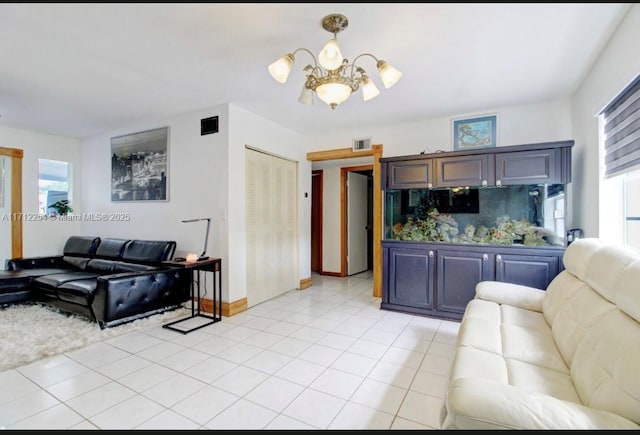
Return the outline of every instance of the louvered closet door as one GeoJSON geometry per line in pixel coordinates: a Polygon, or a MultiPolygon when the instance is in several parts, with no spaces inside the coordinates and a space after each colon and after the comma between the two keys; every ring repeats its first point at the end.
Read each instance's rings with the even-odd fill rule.
{"type": "Polygon", "coordinates": [[[247,245],[247,306],[252,306],[298,287],[297,261],[298,232],[297,227],[297,163],[250,149],[246,149],[247,245]]]}

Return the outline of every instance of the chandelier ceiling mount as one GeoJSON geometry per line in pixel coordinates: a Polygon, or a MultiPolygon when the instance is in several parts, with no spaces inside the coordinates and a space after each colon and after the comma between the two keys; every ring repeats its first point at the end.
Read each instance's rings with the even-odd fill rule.
{"type": "Polygon", "coordinates": [[[324,17],[322,21],[322,27],[327,31],[334,34],[334,35],[347,28],[349,23],[347,17],[341,14],[331,14],[324,17]]]}
{"type": "Polygon", "coordinates": [[[336,35],[348,27],[349,23],[347,17],[341,14],[329,14],[322,19],[322,27],[327,31],[333,34],[333,38],[329,40],[319,54],[317,59],[311,51],[305,48],[298,48],[292,53],[287,54],[271,64],[268,69],[273,78],[280,83],[285,84],[295,61],[295,54],[301,50],[312,56],[313,64],[306,65],[303,69],[307,75],[298,102],[309,105],[313,104],[313,92],[317,93],[318,97],[334,109],[341,103],[347,100],[352,93],[362,88],[363,100],[367,101],[377,96],[380,92],[362,67],[356,65],[356,61],[363,57],[371,57],[376,61],[376,65],[380,78],[387,89],[394,85],[400,78],[402,74],[388,63],[369,53],[364,53],[357,56],[352,63],[342,56],[337,40],[336,35]]]}

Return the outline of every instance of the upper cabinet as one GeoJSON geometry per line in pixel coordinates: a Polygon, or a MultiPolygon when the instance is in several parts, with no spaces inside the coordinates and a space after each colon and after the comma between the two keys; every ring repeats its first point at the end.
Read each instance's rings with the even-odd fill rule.
{"type": "Polygon", "coordinates": [[[397,162],[387,167],[388,172],[387,177],[382,178],[388,178],[389,189],[407,189],[424,187],[429,188],[433,187],[433,160],[428,158],[397,162]]]}
{"type": "Polygon", "coordinates": [[[494,177],[494,160],[492,155],[488,154],[481,154],[479,155],[453,156],[447,157],[435,158],[436,174],[436,187],[476,186],[486,186],[493,183],[494,177]]]}
{"type": "Polygon", "coordinates": [[[495,185],[535,184],[540,183],[547,184],[566,183],[570,182],[570,153],[565,152],[571,148],[566,147],[564,148],[549,148],[536,150],[499,153],[495,155],[495,165],[496,169],[495,178],[495,185]]]}
{"type": "Polygon", "coordinates": [[[571,148],[575,143],[571,141],[552,142],[460,151],[385,158],[380,160],[383,165],[382,189],[405,189],[466,186],[495,186],[544,183],[544,184],[567,183],[571,182],[571,148]]]}

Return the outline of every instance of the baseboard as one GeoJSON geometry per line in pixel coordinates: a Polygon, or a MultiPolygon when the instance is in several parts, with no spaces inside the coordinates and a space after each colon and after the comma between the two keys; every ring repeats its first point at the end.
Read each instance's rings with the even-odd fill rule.
{"type": "Polygon", "coordinates": [[[300,290],[308,288],[312,286],[312,279],[313,278],[309,277],[308,278],[300,280],[299,288],[300,290]]]}
{"type": "Polygon", "coordinates": [[[337,277],[343,277],[342,273],[338,272],[329,272],[323,271],[319,273],[322,275],[337,277]]]}
{"type": "MultiPolygon", "coordinates": [[[[226,302],[222,302],[222,315],[225,317],[229,317],[238,314],[247,310],[247,298],[243,298],[238,300],[231,303],[226,302]]],[[[201,305],[201,310],[208,313],[213,313],[213,303],[211,299],[201,299],[200,303],[201,305]]]]}
{"type": "Polygon", "coordinates": [[[247,304],[247,297],[240,299],[230,303],[224,302],[222,304],[222,312],[223,316],[229,317],[238,314],[247,310],[248,309],[247,304]]]}

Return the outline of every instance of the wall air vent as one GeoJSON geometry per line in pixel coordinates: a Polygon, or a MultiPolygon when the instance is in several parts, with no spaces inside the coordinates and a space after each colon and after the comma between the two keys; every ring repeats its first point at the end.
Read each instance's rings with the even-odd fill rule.
{"type": "Polygon", "coordinates": [[[213,116],[205,119],[201,119],[201,135],[204,135],[216,133],[219,131],[218,116],[213,116]]]}
{"type": "Polygon", "coordinates": [[[370,137],[368,138],[358,138],[353,140],[353,151],[359,151],[370,150],[371,148],[371,139],[370,137]]]}

